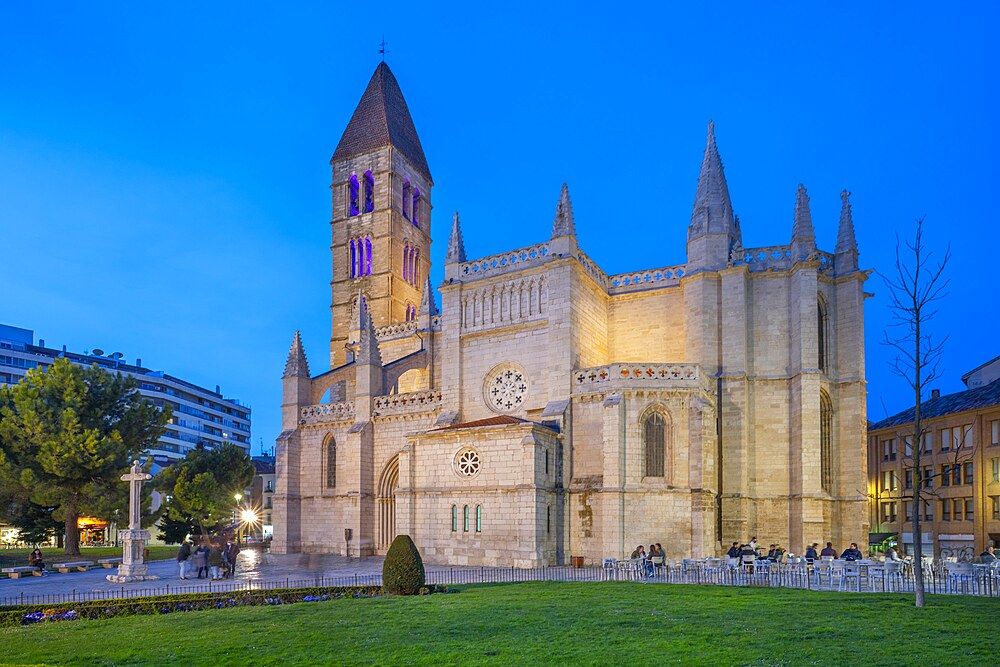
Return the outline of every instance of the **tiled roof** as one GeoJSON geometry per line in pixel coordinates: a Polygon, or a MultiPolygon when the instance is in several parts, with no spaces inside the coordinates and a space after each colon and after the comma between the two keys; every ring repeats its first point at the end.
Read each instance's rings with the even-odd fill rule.
{"type": "Polygon", "coordinates": [[[266,461],[253,460],[252,463],[256,469],[256,473],[262,475],[271,474],[275,474],[275,469],[274,464],[266,461]]]}
{"type": "Polygon", "coordinates": [[[409,111],[396,79],[387,65],[383,61],[376,69],[334,153],[331,162],[372,152],[391,145],[401,152],[418,169],[430,180],[430,171],[409,111]]]}
{"type": "MultiPolygon", "coordinates": [[[[921,405],[921,419],[928,419],[979,408],[1000,405],[1000,378],[988,385],[926,400],[921,405]]],[[[914,418],[914,408],[910,408],[869,426],[870,431],[911,423],[914,418]]]]}
{"type": "Polygon", "coordinates": [[[497,416],[489,418],[442,427],[434,430],[436,431],[472,428],[494,426],[499,426],[532,423],[520,418],[509,416],[497,416]]]}

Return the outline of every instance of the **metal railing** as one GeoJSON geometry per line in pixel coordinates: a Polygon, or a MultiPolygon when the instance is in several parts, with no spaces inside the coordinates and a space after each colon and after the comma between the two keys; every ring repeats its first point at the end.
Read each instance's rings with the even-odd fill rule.
{"type": "MultiPolygon", "coordinates": [[[[766,567],[730,566],[708,567],[702,562],[668,564],[655,569],[653,576],[647,576],[642,569],[622,569],[618,560],[612,568],[556,566],[537,568],[498,567],[427,569],[426,585],[449,585],[546,581],[590,582],[611,581],[633,581],[637,583],[650,583],[780,588],[871,593],[913,593],[914,574],[890,574],[883,571],[846,576],[803,566],[775,564],[766,567]]],[[[53,594],[20,594],[0,597],[0,607],[35,604],[54,604],[197,593],[216,593],[306,588],[382,586],[381,574],[332,577],[324,576],[215,582],[135,588],[126,587],[53,594]]],[[[1000,573],[984,569],[981,574],[965,577],[956,577],[942,571],[925,572],[925,592],[929,594],[953,594],[992,597],[1000,597],[1000,573]]]]}

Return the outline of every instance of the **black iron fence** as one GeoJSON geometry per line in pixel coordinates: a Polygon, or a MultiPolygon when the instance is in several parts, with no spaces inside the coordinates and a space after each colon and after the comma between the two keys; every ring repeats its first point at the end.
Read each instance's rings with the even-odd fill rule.
{"type": "MultiPolygon", "coordinates": [[[[625,567],[615,563],[607,568],[558,566],[527,569],[508,567],[429,568],[426,575],[427,585],[447,585],[544,581],[596,582],[603,581],[730,586],[752,586],[850,592],[913,593],[914,577],[912,573],[890,573],[874,568],[848,574],[811,568],[777,565],[766,567],[708,567],[703,563],[665,565],[655,569],[625,567]]],[[[96,590],[76,590],[66,593],[19,594],[0,597],[0,607],[29,604],[63,604],[84,601],[198,593],[213,593],[321,587],[364,586],[381,586],[381,574],[332,577],[319,576],[225,581],[213,581],[135,588],[130,585],[96,590]]],[[[967,576],[958,576],[942,571],[930,571],[925,574],[925,591],[929,594],[952,594],[1000,597],[1000,572],[984,569],[967,576]]]]}

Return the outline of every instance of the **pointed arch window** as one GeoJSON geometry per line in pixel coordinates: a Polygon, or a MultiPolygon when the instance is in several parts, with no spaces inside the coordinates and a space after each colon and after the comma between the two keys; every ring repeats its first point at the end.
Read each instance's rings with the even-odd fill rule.
{"type": "Polygon", "coordinates": [[[349,242],[350,250],[350,277],[353,278],[358,277],[357,241],[352,238],[349,242]]]}
{"type": "Polygon", "coordinates": [[[644,477],[665,477],[666,445],[666,420],[660,412],[652,412],[644,420],[642,426],[644,454],[644,477]]]}
{"type": "Polygon", "coordinates": [[[417,312],[417,308],[411,304],[407,304],[406,309],[406,322],[412,321],[416,319],[417,312]]]}
{"type": "Polygon", "coordinates": [[[372,271],[372,242],[370,236],[366,236],[364,240],[364,253],[365,259],[363,276],[371,275],[372,271]]]}
{"type": "Polygon", "coordinates": [[[404,178],[402,189],[402,214],[405,219],[409,220],[410,218],[411,203],[412,197],[412,188],[409,179],[404,178]]]}
{"type": "Polygon", "coordinates": [[[410,270],[410,284],[416,286],[418,285],[417,270],[420,252],[418,248],[412,248],[412,260],[410,270]]]}
{"type": "Polygon", "coordinates": [[[364,174],[364,212],[367,213],[374,211],[374,180],[371,170],[367,170],[364,174]]]}
{"type": "Polygon", "coordinates": [[[832,474],[832,448],[833,426],[833,408],[831,400],[824,390],[820,392],[820,463],[821,483],[822,489],[828,493],[833,493],[832,474]]]}
{"type": "Polygon", "coordinates": [[[348,213],[349,217],[357,216],[360,212],[359,205],[359,192],[360,188],[358,178],[356,174],[352,174],[349,179],[348,190],[348,213]]]}
{"type": "Polygon", "coordinates": [[[326,444],[326,487],[330,489],[336,488],[336,443],[334,438],[330,437],[326,444]]]}
{"type": "Polygon", "coordinates": [[[410,218],[413,225],[419,228],[420,226],[421,199],[421,195],[418,187],[414,186],[413,188],[412,201],[411,218],[410,218]]]}
{"type": "Polygon", "coordinates": [[[475,519],[475,532],[479,533],[482,532],[482,509],[481,505],[476,505],[475,512],[476,510],[475,519]]]}
{"type": "Polygon", "coordinates": [[[452,532],[457,532],[458,522],[458,518],[457,505],[451,505],[451,528],[452,532]]]}
{"type": "Polygon", "coordinates": [[[827,336],[828,330],[828,316],[826,303],[821,296],[817,302],[817,365],[820,371],[824,372],[828,372],[827,356],[828,358],[828,340],[827,336]]]}
{"type": "Polygon", "coordinates": [[[463,509],[463,532],[469,532],[470,517],[469,506],[464,504],[463,509]]]}
{"type": "Polygon", "coordinates": [[[353,278],[361,277],[370,275],[372,271],[372,244],[370,235],[362,238],[349,240],[350,266],[350,277],[353,278]]]}
{"type": "Polygon", "coordinates": [[[402,260],[402,268],[403,278],[405,282],[410,282],[409,271],[409,263],[410,247],[408,242],[404,242],[402,260]]]}

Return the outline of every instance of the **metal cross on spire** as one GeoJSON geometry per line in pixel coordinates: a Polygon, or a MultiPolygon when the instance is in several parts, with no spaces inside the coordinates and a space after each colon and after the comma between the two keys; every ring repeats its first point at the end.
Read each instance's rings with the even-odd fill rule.
{"type": "Polygon", "coordinates": [[[382,62],[385,62],[385,55],[390,52],[386,49],[387,43],[384,39],[384,33],[380,44],[379,54],[381,55],[382,62]]]}

